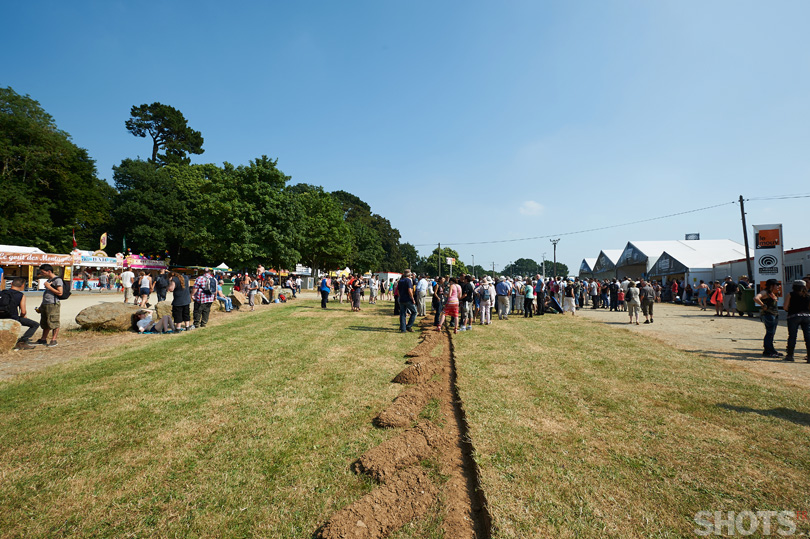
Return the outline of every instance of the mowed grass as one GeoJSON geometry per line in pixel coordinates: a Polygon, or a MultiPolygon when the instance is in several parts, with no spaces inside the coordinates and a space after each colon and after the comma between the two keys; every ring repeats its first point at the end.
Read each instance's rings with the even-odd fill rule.
{"type": "MultiPolygon", "coordinates": [[[[565,537],[696,537],[694,516],[697,511],[806,510],[810,505],[810,400],[806,391],[729,366],[720,361],[675,350],[659,342],[584,319],[558,315],[526,320],[517,317],[457,335],[455,342],[458,381],[495,526],[494,538],[565,537]]],[[[809,531],[807,520],[798,522],[798,531],[809,531]]],[[[774,519],[771,534],[780,528],[774,519]]]]}
{"type": "Polygon", "coordinates": [[[323,312],[315,300],[300,300],[227,319],[223,324],[175,336],[143,336],[137,345],[59,366],[0,385],[0,537],[253,537],[308,538],[332,513],[371,490],[374,484],[348,470],[351,461],[397,432],[374,429],[371,421],[401,390],[389,380],[404,367],[403,354],[416,344],[418,334],[396,334],[390,303],[355,314],[333,303],[323,312]]]}

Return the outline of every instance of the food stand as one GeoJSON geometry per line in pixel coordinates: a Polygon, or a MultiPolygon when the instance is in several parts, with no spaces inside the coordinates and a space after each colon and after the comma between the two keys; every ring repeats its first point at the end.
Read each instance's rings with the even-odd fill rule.
{"type": "Polygon", "coordinates": [[[168,259],[164,260],[156,260],[137,255],[129,255],[124,260],[124,267],[133,270],[143,270],[147,272],[152,271],[159,271],[163,269],[169,269],[169,263],[168,259]]]}
{"type": "MultiPolygon", "coordinates": [[[[118,253],[113,257],[109,257],[105,251],[85,251],[76,249],[71,254],[73,261],[73,288],[78,289],[82,287],[81,271],[93,268],[97,271],[104,269],[108,269],[113,271],[122,270],[124,263],[124,254],[118,253]]],[[[89,280],[91,288],[98,288],[99,284],[98,277],[95,277],[89,280]]]]}
{"type": "Polygon", "coordinates": [[[36,268],[43,264],[51,264],[54,268],[54,272],[65,280],[69,280],[71,276],[72,259],[71,255],[51,254],[45,253],[37,248],[31,247],[0,245],[0,266],[3,270],[3,286],[9,287],[11,279],[18,277],[26,278],[28,282],[28,289],[41,289],[44,280],[40,280],[34,288],[34,280],[36,276],[36,268]]]}

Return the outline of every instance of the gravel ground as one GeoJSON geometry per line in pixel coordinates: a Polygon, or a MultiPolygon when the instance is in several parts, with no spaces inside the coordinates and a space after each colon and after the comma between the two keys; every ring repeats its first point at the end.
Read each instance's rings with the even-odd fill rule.
{"type": "MultiPolygon", "coordinates": [[[[717,358],[761,375],[772,376],[802,387],[810,388],[810,364],[804,361],[805,349],[800,333],[794,363],[762,357],[764,328],[758,317],[716,317],[713,310],[701,311],[696,307],[689,307],[671,304],[655,304],[654,324],[644,325],[642,316],[640,325],[629,325],[627,313],[621,312],[617,313],[602,309],[594,310],[587,307],[576,314],[617,327],[624,328],[654,340],[662,341],[683,350],[717,358]]],[[[775,339],[775,347],[781,352],[785,352],[787,337],[786,323],[781,319],[775,339]]]]}

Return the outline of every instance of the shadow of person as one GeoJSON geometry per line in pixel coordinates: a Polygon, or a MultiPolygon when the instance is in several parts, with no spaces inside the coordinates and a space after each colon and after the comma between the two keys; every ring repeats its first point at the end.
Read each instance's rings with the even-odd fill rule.
{"type": "Polygon", "coordinates": [[[806,413],[791,409],[782,407],[774,408],[769,410],[763,409],[758,409],[721,403],[716,406],[728,410],[743,413],[755,413],[762,416],[769,417],[774,417],[792,422],[804,426],[810,426],[810,413],[806,413]]]}

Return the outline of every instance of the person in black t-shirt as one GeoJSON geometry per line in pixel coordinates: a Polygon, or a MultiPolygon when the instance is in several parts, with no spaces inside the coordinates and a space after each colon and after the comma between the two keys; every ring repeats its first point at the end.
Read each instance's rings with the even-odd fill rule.
{"type": "Polygon", "coordinates": [[[723,307],[726,312],[725,316],[733,316],[737,312],[736,295],[739,286],[733,281],[731,276],[727,276],[723,288],[723,307]]]}
{"type": "Polygon", "coordinates": [[[23,336],[19,338],[14,350],[31,350],[35,348],[28,343],[34,334],[39,327],[39,323],[26,318],[27,312],[26,299],[23,292],[25,284],[25,279],[19,277],[12,280],[11,289],[0,292],[0,305],[4,306],[0,312],[0,318],[14,320],[18,322],[27,329],[23,336]]]}
{"type": "Polygon", "coordinates": [[[472,330],[472,304],[474,297],[474,288],[472,283],[473,279],[471,275],[467,274],[464,279],[464,282],[461,286],[462,294],[460,300],[460,324],[459,331],[472,330]]]}
{"type": "Polygon", "coordinates": [[[410,270],[405,270],[402,277],[399,281],[397,288],[400,311],[400,332],[413,332],[412,327],[414,323],[417,313],[414,296],[414,287],[413,282],[410,278],[410,270]],[[410,316],[406,323],[409,313],[410,316]]]}

